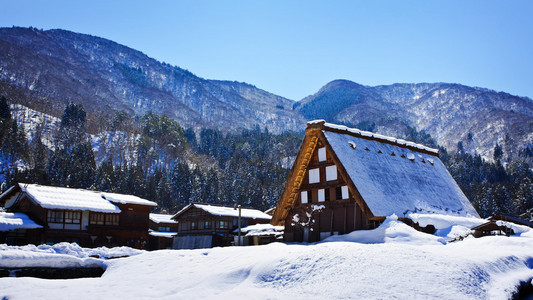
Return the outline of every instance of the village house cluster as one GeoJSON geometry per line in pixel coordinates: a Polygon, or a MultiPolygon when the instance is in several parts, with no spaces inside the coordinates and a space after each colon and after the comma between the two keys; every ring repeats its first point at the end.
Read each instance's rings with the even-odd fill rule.
{"type": "MultiPolygon", "coordinates": [[[[0,243],[13,244],[75,242],[84,247],[113,246],[127,246],[144,249],[189,249],[236,245],[259,245],[276,241],[295,242],[314,242],[335,235],[376,228],[388,216],[395,215],[404,222],[422,231],[433,233],[436,228],[431,224],[421,226],[410,218],[409,214],[435,214],[459,217],[480,217],[440,160],[438,150],[403,140],[319,121],[308,122],[305,136],[276,207],[264,212],[253,209],[192,203],[173,215],[149,213],[158,204],[135,196],[68,188],[19,183],[0,195],[0,243]]],[[[533,227],[533,223],[518,219],[496,216],[484,224],[473,229],[476,236],[499,233],[510,235],[510,230],[496,221],[513,222],[533,227]]]]}

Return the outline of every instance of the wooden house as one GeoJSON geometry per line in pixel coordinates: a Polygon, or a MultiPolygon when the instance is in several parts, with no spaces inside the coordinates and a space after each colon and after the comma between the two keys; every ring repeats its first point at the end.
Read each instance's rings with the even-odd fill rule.
{"type": "Polygon", "coordinates": [[[475,237],[479,237],[495,235],[504,235],[509,236],[515,234],[511,224],[526,226],[533,228],[533,222],[524,219],[520,217],[504,215],[497,214],[488,218],[488,222],[472,228],[474,238],[475,237]]]}
{"type": "MultiPolygon", "coordinates": [[[[195,203],[191,203],[176,214],[172,218],[178,222],[178,234],[174,239],[173,249],[188,249],[207,248],[219,246],[228,246],[232,244],[234,235],[233,231],[238,228],[238,209],[231,207],[227,207],[195,203]]],[[[272,217],[258,210],[242,208],[241,211],[241,228],[249,225],[269,223],[272,217]]]]}
{"type": "Polygon", "coordinates": [[[91,191],[87,190],[45,186],[33,184],[25,184],[19,183],[0,195],[0,202],[5,203],[5,209],[10,212],[20,212],[25,214],[36,223],[43,227],[39,237],[39,243],[75,242],[82,246],[88,247],[107,246],[129,246],[137,248],[143,248],[147,247],[150,208],[156,206],[156,203],[134,196],[112,193],[91,191]]]}
{"type": "Polygon", "coordinates": [[[173,239],[177,234],[178,228],[178,222],[172,219],[173,215],[161,214],[157,214],[151,213],[149,217],[150,218],[149,227],[149,250],[168,249],[172,249],[173,239]]]}
{"type": "Polygon", "coordinates": [[[273,216],[271,225],[285,225],[284,240],[288,242],[297,241],[318,241],[335,234],[343,234],[356,230],[376,228],[387,216],[394,214],[409,223],[408,213],[435,213],[462,216],[479,216],[440,160],[438,150],[403,140],[319,121],[308,122],[304,139],[291,170],[273,216]]]}

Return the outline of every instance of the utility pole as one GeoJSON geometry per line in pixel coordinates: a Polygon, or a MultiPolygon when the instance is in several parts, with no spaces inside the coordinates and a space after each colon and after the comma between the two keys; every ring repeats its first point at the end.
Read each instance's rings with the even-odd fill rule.
{"type": "Polygon", "coordinates": [[[238,209],[238,241],[237,245],[240,246],[241,246],[241,207],[240,203],[238,206],[237,203],[234,207],[234,209],[238,209]]]}

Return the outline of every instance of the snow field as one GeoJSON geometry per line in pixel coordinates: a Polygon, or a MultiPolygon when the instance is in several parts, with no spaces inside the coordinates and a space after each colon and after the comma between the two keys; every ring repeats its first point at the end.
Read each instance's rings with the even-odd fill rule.
{"type": "Polygon", "coordinates": [[[48,299],[188,299],[396,299],[506,299],[514,292],[519,282],[533,278],[533,241],[530,231],[517,236],[508,237],[500,236],[475,239],[470,237],[462,241],[446,244],[442,242],[442,238],[418,232],[390,217],[382,226],[366,233],[374,233],[376,240],[369,240],[363,235],[358,238],[355,233],[331,238],[324,242],[313,244],[289,244],[275,243],[263,246],[218,248],[193,250],[165,250],[143,253],[132,257],[103,261],[108,268],[101,278],[66,280],[47,280],[31,278],[0,278],[0,296],[6,296],[10,299],[27,299],[31,298],[48,299]]]}

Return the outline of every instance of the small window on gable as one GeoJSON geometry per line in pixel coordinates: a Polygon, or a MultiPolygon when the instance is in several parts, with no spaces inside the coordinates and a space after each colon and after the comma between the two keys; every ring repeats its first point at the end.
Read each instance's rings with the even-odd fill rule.
{"type": "Polygon", "coordinates": [[[337,170],[336,165],[332,165],[334,166],[327,166],[326,169],[326,181],[338,180],[337,179],[337,170]]]}
{"type": "Polygon", "coordinates": [[[348,186],[342,186],[342,199],[348,199],[349,197],[349,195],[348,186]]]}
{"type": "Polygon", "coordinates": [[[319,168],[314,168],[316,169],[310,169],[309,172],[309,184],[318,183],[320,182],[320,175],[319,168]]]}
{"type": "Polygon", "coordinates": [[[306,191],[302,191],[301,194],[301,204],[305,204],[308,203],[308,192],[306,191]]]}
{"type": "Polygon", "coordinates": [[[324,202],[325,200],[325,189],[319,189],[318,192],[318,202],[324,202]]]}
{"type": "Polygon", "coordinates": [[[324,147],[318,149],[318,160],[319,162],[326,161],[326,148],[324,147]]]}
{"type": "Polygon", "coordinates": [[[336,195],[335,199],[338,200],[342,199],[342,190],[341,186],[339,186],[335,188],[336,195]]]}

